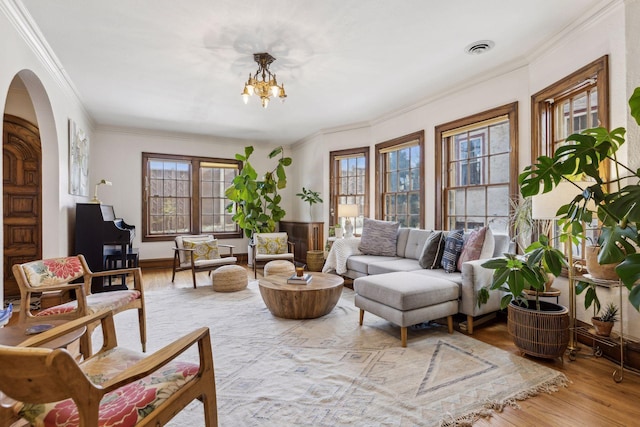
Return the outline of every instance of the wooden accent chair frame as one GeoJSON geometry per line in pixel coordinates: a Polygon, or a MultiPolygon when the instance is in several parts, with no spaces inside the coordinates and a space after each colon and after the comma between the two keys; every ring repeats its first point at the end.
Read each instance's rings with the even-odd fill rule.
{"type": "MultiPolygon", "coordinates": [[[[224,265],[233,265],[237,263],[237,258],[233,256],[234,245],[219,244],[213,235],[183,235],[175,237],[175,241],[172,278],[172,282],[174,282],[176,272],[187,270],[192,272],[193,287],[196,288],[196,272],[206,271],[210,274],[212,270],[214,270],[224,265]],[[229,254],[221,257],[217,251],[212,258],[206,251],[199,251],[197,243],[204,244],[215,240],[217,248],[228,248],[229,254]],[[188,248],[186,247],[185,241],[195,243],[194,247],[188,248]]],[[[202,247],[206,248],[206,244],[202,247]]]]}
{"type": "MultiPolygon", "coordinates": [[[[46,322],[47,319],[74,319],[105,310],[112,310],[116,313],[131,309],[137,309],[142,350],[146,352],[146,319],[141,268],[129,268],[96,272],[91,271],[83,255],[46,259],[13,265],[12,271],[19,286],[21,295],[19,322],[24,323],[46,322]],[[34,294],[53,291],[74,291],[76,300],[42,310],[34,314],[31,310],[31,299],[34,294]],[[102,292],[91,294],[91,283],[93,278],[133,274],[133,289],[102,292]],[[83,282],[71,283],[82,277],[83,282]]],[[[84,357],[88,358],[91,354],[91,334],[97,325],[87,325],[87,333],[80,340],[80,350],[84,357]]]]}
{"type": "Polygon", "coordinates": [[[258,264],[263,265],[270,261],[277,260],[286,260],[294,262],[294,252],[295,244],[288,240],[288,234],[285,232],[278,232],[276,233],[253,233],[251,245],[253,252],[253,265],[254,279],[257,279],[257,268],[258,264]]]}
{"type": "Polygon", "coordinates": [[[4,427],[9,410],[17,418],[23,418],[33,425],[60,427],[66,426],[95,427],[146,425],[164,425],[193,400],[198,399],[203,402],[206,427],[217,427],[217,409],[213,360],[209,329],[204,327],[180,338],[149,356],[118,347],[115,331],[112,310],[74,320],[24,341],[19,347],[0,346],[0,390],[16,402],[5,402],[0,426],[4,427]],[[66,349],[34,348],[72,331],[96,323],[102,324],[103,347],[93,356],[79,363],[66,349]],[[173,360],[195,344],[199,347],[199,364],[173,360]]]}

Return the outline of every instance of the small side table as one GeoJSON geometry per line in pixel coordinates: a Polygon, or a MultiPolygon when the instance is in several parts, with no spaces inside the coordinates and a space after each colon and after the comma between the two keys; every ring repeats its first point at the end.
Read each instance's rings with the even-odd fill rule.
{"type": "Polygon", "coordinates": [[[534,297],[535,299],[536,293],[538,297],[548,297],[552,298],[555,297],[556,301],[556,303],[559,303],[559,296],[561,295],[561,291],[556,288],[552,287],[548,290],[541,292],[533,291],[535,290],[525,289],[523,292],[528,296],[534,297]]]}
{"type": "MultiPolygon", "coordinates": [[[[0,344],[8,346],[15,346],[31,337],[31,335],[26,334],[26,329],[41,324],[50,324],[54,326],[59,326],[68,322],[68,320],[44,320],[38,323],[30,323],[24,324],[18,323],[0,328],[0,344]]],[[[43,347],[53,349],[66,347],[80,338],[86,331],[86,326],[73,331],[61,337],[44,344],[43,347]]]]}

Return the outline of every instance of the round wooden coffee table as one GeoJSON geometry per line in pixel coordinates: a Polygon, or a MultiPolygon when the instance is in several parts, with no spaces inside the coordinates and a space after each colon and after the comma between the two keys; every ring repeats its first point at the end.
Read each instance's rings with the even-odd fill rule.
{"type": "Polygon", "coordinates": [[[308,319],[321,317],[329,313],[335,306],[341,295],[344,281],[342,277],[332,274],[313,272],[311,283],[304,285],[286,283],[291,274],[280,274],[267,276],[259,280],[259,286],[262,297],[267,307],[275,316],[290,319],[308,319]]]}

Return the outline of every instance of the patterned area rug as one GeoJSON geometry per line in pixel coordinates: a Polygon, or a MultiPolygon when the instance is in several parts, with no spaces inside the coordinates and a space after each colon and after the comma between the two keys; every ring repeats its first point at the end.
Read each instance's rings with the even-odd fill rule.
{"type": "MultiPolygon", "coordinates": [[[[491,412],[541,392],[551,392],[568,382],[563,374],[458,333],[448,334],[446,328],[435,324],[410,330],[407,349],[400,347],[399,328],[367,312],[363,327],[358,326],[358,310],[353,303],[353,291],[346,288],[336,308],[327,316],[311,320],[286,320],[273,317],[263,303],[256,282],[251,282],[246,290],[233,293],[216,293],[209,287],[147,292],[148,351],[152,352],[195,328],[205,325],[211,328],[218,400],[219,422],[220,426],[411,426],[468,425],[480,416],[490,416],[491,412]]],[[[120,345],[135,349],[140,349],[136,315],[131,311],[115,316],[120,345]]],[[[204,426],[201,403],[195,402],[173,419],[170,426],[204,426]]],[[[195,352],[185,356],[197,361],[195,352]]]]}

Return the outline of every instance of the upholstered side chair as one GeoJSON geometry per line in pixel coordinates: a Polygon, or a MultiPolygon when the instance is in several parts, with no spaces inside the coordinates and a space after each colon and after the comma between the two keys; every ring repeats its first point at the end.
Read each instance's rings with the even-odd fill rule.
{"type": "Polygon", "coordinates": [[[212,271],[224,265],[233,265],[237,263],[237,259],[233,254],[234,245],[221,244],[211,235],[183,235],[175,237],[174,258],[173,263],[172,282],[174,282],[176,272],[190,270],[192,274],[193,286],[196,289],[196,272],[208,271],[209,275],[212,271]],[[225,248],[229,254],[220,255],[220,248],[225,248]]]}
{"type": "Polygon", "coordinates": [[[204,327],[182,337],[149,356],[117,346],[112,310],[99,313],[76,319],[26,340],[16,347],[0,346],[0,382],[2,391],[12,400],[3,409],[10,412],[13,419],[26,420],[32,425],[47,427],[73,426],[98,427],[143,425],[148,426],[164,425],[192,401],[198,399],[203,402],[206,427],[217,426],[216,394],[212,351],[209,329],[204,327]],[[102,325],[103,347],[94,355],[79,363],[67,350],[43,348],[44,344],[77,329],[98,323],[102,325]],[[199,364],[174,359],[196,344],[199,352],[199,364]]]}
{"type": "Polygon", "coordinates": [[[288,234],[285,232],[279,232],[275,233],[254,233],[251,245],[253,252],[253,266],[254,278],[257,278],[257,270],[258,264],[264,266],[267,262],[275,260],[283,260],[294,261],[294,243],[288,240],[288,234]]]}
{"type": "MultiPolygon", "coordinates": [[[[139,327],[142,350],[146,352],[146,318],[141,268],[129,268],[96,272],[91,271],[83,255],[67,257],[46,259],[13,265],[12,270],[21,292],[19,322],[24,323],[46,322],[46,319],[74,319],[105,310],[112,310],[116,313],[132,309],[138,310],[139,327]],[[133,289],[91,293],[91,283],[93,278],[133,274],[133,289]],[[31,301],[34,294],[55,291],[70,292],[75,295],[75,300],[33,313],[31,309],[31,301]]],[[[96,325],[88,325],[87,332],[80,340],[80,350],[85,358],[91,356],[91,334],[96,325]]]]}

